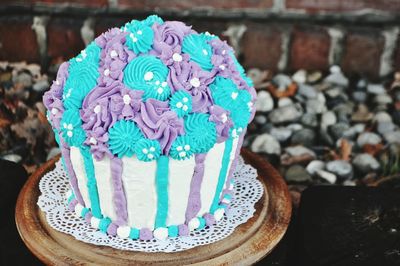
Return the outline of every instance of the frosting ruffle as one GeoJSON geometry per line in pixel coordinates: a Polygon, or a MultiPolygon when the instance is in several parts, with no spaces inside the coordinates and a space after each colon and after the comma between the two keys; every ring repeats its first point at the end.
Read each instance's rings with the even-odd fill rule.
{"type": "Polygon", "coordinates": [[[134,154],[136,142],[143,138],[143,134],[134,122],[125,120],[120,120],[114,124],[109,130],[109,140],[108,142],[110,150],[113,154],[118,156],[120,159],[124,156],[130,157],[134,154]]]}
{"type": "Polygon", "coordinates": [[[171,110],[175,111],[178,115],[180,117],[182,117],[186,115],[192,111],[192,98],[190,94],[185,91],[181,90],[179,90],[173,94],[169,102],[171,110]]]}
{"type": "Polygon", "coordinates": [[[141,139],[136,142],[134,150],[136,155],[139,160],[147,162],[149,161],[156,160],[160,157],[161,153],[161,149],[160,145],[157,140],[153,140],[142,138],[144,139],[141,139]]]}
{"type": "Polygon", "coordinates": [[[128,33],[126,44],[135,54],[146,53],[151,49],[153,42],[154,37],[154,33],[152,29],[148,24],[150,22],[134,20],[124,25],[124,31],[127,31],[128,33]]]}
{"type": "Polygon", "coordinates": [[[170,152],[170,156],[173,158],[177,160],[184,160],[192,157],[195,151],[193,150],[194,142],[193,144],[193,139],[188,136],[184,135],[185,136],[180,136],[176,139],[172,145],[170,152]]]}
{"type": "Polygon", "coordinates": [[[228,140],[230,130],[233,126],[233,122],[230,116],[230,112],[217,105],[212,105],[214,106],[210,106],[209,111],[210,114],[209,121],[214,122],[216,125],[217,137],[217,143],[219,143],[224,142],[227,138],[228,140]]]}
{"type": "Polygon", "coordinates": [[[203,33],[199,34],[191,34],[184,37],[182,44],[182,51],[190,55],[191,59],[198,64],[199,64],[202,69],[209,71],[213,68],[212,64],[211,59],[213,53],[212,48],[208,42],[216,37],[203,33]]]}
{"type": "Polygon", "coordinates": [[[83,143],[86,137],[85,132],[82,128],[82,122],[78,112],[75,110],[71,109],[65,111],[62,116],[61,123],[61,130],[62,136],[65,141],[69,146],[80,147],[83,143]]]}
{"type": "Polygon", "coordinates": [[[209,121],[209,115],[202,113],[194,113],[188,115],[185,119],[185,131],[186,135],[190,138],[194,146],[193,149],[195,153],[205,153],[209,151],[213,147],[216,142],[217,138],[217,134],[216,127],[214,122],[209,121]]]}

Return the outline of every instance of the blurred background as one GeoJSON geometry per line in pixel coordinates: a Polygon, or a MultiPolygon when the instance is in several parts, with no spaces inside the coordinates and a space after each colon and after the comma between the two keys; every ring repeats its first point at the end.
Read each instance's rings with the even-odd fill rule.
{"type": "Polygon", "coordinates": [[[303,189],[312,184],[373,185],[388,184],[396,186],[400,167],[400,73],[395,72],[400,69],[400,0],[374,0],[224,0],[218,1],[190,0],[98,0],[63,1],[51,0],[9,1],[1,0],[0,8],[0,158],[22,164],[28,173],[32,173],[39,165],[58,153],[50,126],[47,122],[41,98],[50,85],[61,63],[76,55],[97,36],[111,27],[120,26],[133,19],[140,19],[155,13],[167,20],[182,20],[198,31],[209,31],[228,41],[234,48],[239,59],[253,80],[258,93],[257,114],[248,130],[245,146],[267,158],[288,181],[295,205],[303,189]]]}

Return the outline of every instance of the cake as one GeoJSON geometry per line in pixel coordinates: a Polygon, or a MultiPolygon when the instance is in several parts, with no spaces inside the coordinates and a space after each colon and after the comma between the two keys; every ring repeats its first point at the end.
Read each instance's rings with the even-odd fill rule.
{"type": "Polygon", "coordinates": [[[248,123],[253,119],[256,94],[251,81],[235,57],[233,49],[224,41],[207,32],[199,33],[183,23],[176,21],[164,21],[155,14],[141,21],[134,20],[119,28],[113,28],[99,36],[75,57],[60,65],[56,79],[43,97],[48,119],[53,129],[56,141],[61,149],[62,164],[69,178],[70,192],[68,199],[68,207],[93,227],[107,234],[124,238],[147,240],[186,236],[192,231],[213,225],[222,219],[231,200],[234,182],[233,175],[248,123]]]}

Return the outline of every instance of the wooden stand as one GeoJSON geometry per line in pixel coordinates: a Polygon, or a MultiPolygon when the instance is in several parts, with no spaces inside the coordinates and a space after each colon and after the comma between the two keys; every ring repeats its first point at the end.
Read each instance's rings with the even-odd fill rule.
{"type": "Polygon", "coordinates": [[[56,231],[47,224],[45,215],[36,204],[40,193],[38,186],[41,177],[47,172],[53,169],[59,157],[52,159],[45,164],[32,175],[24,186],[19,195],[16,207],[16,224],[21,237],[30,250],[41,260],[46,264],[55,265],[87,264],[96,265],[123,265],[127,264],[144,265],[187,265],[191,264],[202,265],[247,265],[255,263],[265,256],[273,249],[283,236],[289,224],[291,215],[291,202],[287,187],[284,181],[277,171],[264,159],[253,153],[243,149],[242,155],[246,163],[250,164],[258,170],[259,178],[264,185],[265,193],[256,205],[256,212],[250,220],[236,228],[234,232],[226,238],[208,245],[200,246],[182,252],[168,253],[150,253],[118,250],[110,247],[92,245],[77,240],[72,236],[56,231]]]}

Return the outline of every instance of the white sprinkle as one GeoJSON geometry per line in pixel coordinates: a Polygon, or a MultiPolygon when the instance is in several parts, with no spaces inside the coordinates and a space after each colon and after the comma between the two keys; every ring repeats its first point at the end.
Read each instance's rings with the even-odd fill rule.
{"type": "Polygon", "coordinates": [[[150,159],[153,159],[154,157],[154,155],[150,153],[146,156],[150,159]]]}
{"type": "Polygon", "coordinates": [[[135,37],[133,37],[131,38],[133,42],[137,42],[139,40],[135,37]]]}
{"type": "Polygon", "coordinates": [[[144,154],[148,154],[148,149],[144,148],[143,147],[142,151],[144,154]]]}
{"type": "Polygon", "coordinates": [[[60,83],[56,78],[55,84],[56,82],[56,85],[60,85],[60,83]]]}
{"type": "Polygon", "coordinates": [[[182,102],[178,102],[176,105],[177,108],[182,108],[183,105],[182,102]]]}
{"type": "Polygon", "coordinates": [[[174,53],[172,57],[173,61],[177,62],[181,62],[182,60],[182,56],[180,54],[176,53],[174,53]]]}
{"type": "Polygon", "coordinates": [[[67,131],[67,136],[71,138],[73,136],[73,132],[71,131],[67,131]]]}
{"type": "Polygon", "coordinates": [[[110,72],[110,70],[109,69],[105,69],[104,71],[104,75],[107,76],[109,76],[110,72]]]}
{"type": "Polygon", "coordinates": [[[185,157],[186,156],[186,152],[184,151],[183,151],[179,153],[180,158],[181,157],[185,157]]]}
{"type": "Polygon", "coordinates": [[[78,62],[81,62],[83,60],[80,58],[76,58],[77,63],[78,62]]]}
{"type": "Polygon", "coordinates": [[[175,149],[178,151],[182,151],[183,149],[183,147],[181,146],[179,146],[175,149]]]}
{"type": "Polygon", "coordinates": [[[152,146],[148,149],[152,152],[155,152],[155,147],[152,146]]]}
{"type": "Polygon", "coordinates": [[[203,49],[202,51],[204,55],[208,55],[208,53],[206,49],[203,49]]]}
{"type": "Polygon", "coordinates": [[[52,114],[55,115],[58,113],[58,109],[56,108],[52,108],[51,111],[52,114]]]}
{"type": "Polygon", "coordinates": [[[123,100],[124,104],[128,105],[128,103],[129,105],[131,101],[131,97],[130,96],[126,94],[126,95],[123,96],[123,100]]]}
{"type": "Polygon", "coordinates": [[[200,85],[200,81],[196,76],[194,79],[193,77],[190,81],[190,84],[194,87],[199,87],[200,85]]]}
{"type": "Polygon", "coordinates": [[[90,143],[94,145],[98,144],[97,143],[97,140],[93,137],[92,136],[89,140],[90,143]]]}
{"type": "Polygon", "coordinates": [[[223,113],[221,116],[222,122],[225,123],[226,123],[227,119],[228,119],[226,113],[223,113]]]}
{"type": "Polygon", "coordinates": [[[113,59],[114,58],[118,56],[118,54],[116,50],[112,50],[110,53],[110,55],[113,59]]]}
{"type": "Polygon", "coordinates": [[[101,106],[100,105],[96,105],[94,109],[94,112],[97,114],[101,112],[101,106]]]}
{"type": "Polygon", "coordinates": [[[142,31],[140,29],[139,31],[138,29],[137,34],[142,35],[142,31]]]}
{"type": "Polygon", "coordinates": [[[224,65],[220,65],[219,67],[221,70],[225,70],[225,66],[224,65]]]}
{"type": "Polygon", "coordinates": [[[186,105],[185,105],[181,108],[185,111],[187,111],[188,110],[188,106],[186,105]]]}
{"type": "Polygon", "coordinates": [[[238,92],[232,92],[231,96],[234,101],[237,97],[238,95],[238,92]]]}
{"type": "Polygon", "coordinates": [[[63,126],[66,130],[67,129],[67,125],[64,121],[63,126]]]}
{"type": "Polygon", "coordinates": [[[222,53],[224,56],[226,54],[226,50],[223,50],[222,53]]]}
{"type": "Polygon", "coordinates": [[[166,87],[167,85],[167,81],[166,83],[165,81],[161,83],[162,88],[163,87],[166,87]]]}
{"type": "Polygon", "coordinates": [[[73,125],[72,124],[68,124],[67,126],[68,130],[73,130],[73,125]]]}
{"type": "Polygon", "coordinates": [[[146,72],[144,76],[144,80],[147,81],[148,81],[152,80],[154,75],[153,72],[149,71],[150,72],[146,72]]]}
{"type": "Polygon", "coordinates": [[[161,84],[160,83],[160,81],[158,80],[154,83],[157,85],[161,84]]]}
{"type": "Polygon", "coordinates": [[[182,99],[184,103],[188,102],[189,99],[186,97],[185,97],[182,99]]]}
{"type": "Polygon", "coordinates": [[[189,151],[190,149],[190,145],[186,144],[184,147],[185,151],[189,151]]]}
{"type": "Polygon", "coordinates": [[[164,90],[162,89],[164,88],[159,87],[157,90],[158,94],[162,94],[164,90]]]}

